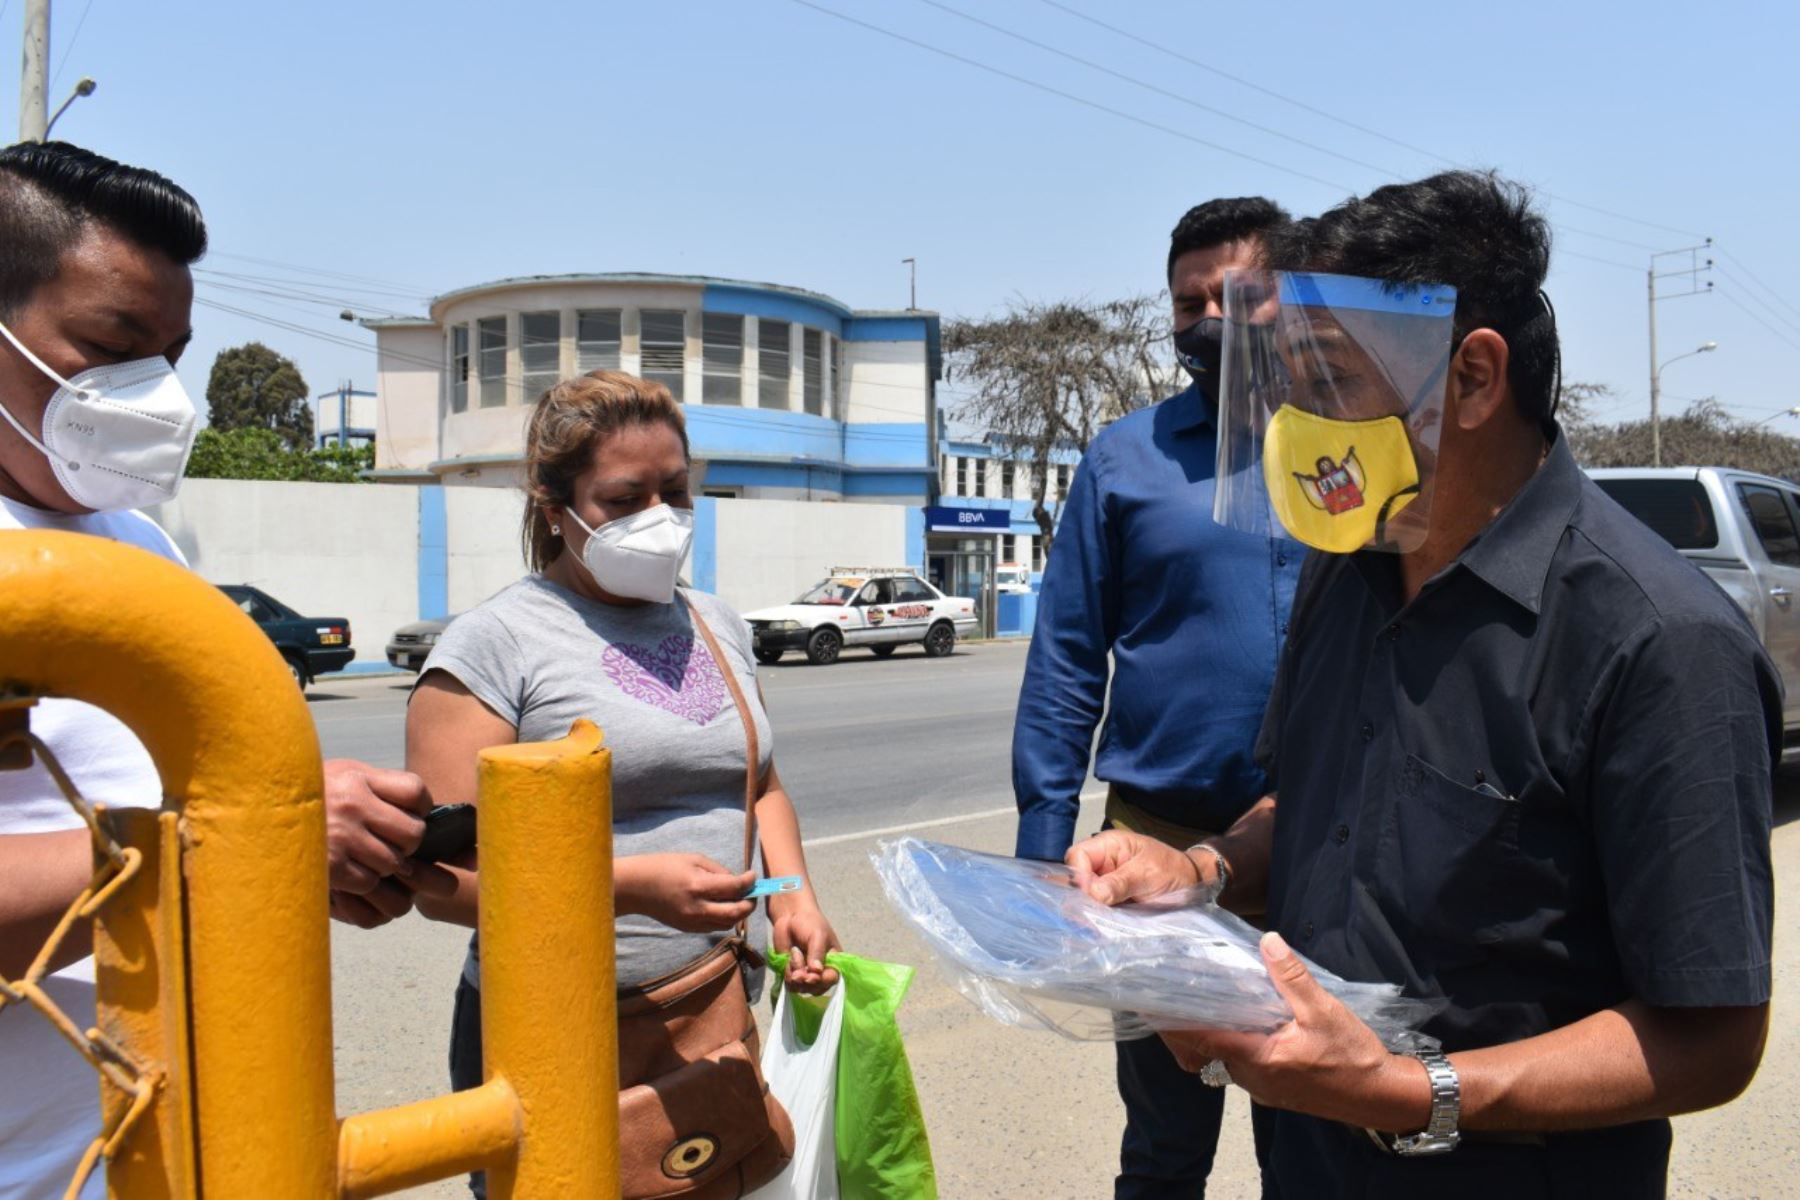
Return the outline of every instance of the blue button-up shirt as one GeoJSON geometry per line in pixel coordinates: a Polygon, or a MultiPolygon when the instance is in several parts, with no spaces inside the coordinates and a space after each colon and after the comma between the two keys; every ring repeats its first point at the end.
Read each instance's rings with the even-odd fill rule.
{"type": "Polygon", "coordinates": [[[1296,542],[1228,529],[1212,521],[1217,429],[1210,405],[1193,386],[1174,397],[1117,421],[1094,440],[1075,475],[1048,562],[1015,725],[1012,774],[1020,818],[1018,856],[1059,860],[1071,843],[1096,725],[1106,713],[1094,770],[1129,802],[1162,819],[1197,829],[1224,829],[1262,796],[1266,780],[1253,751],[1271,689],[1304,549],[1296,542]]]}

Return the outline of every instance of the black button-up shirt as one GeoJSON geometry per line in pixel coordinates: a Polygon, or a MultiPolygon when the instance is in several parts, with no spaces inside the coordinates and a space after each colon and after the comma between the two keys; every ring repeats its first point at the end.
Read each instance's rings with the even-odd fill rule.
{"type": "MultiPolygon", "coordinates": [[[[1745,619],[1719,588],[1585,478],[1560,437],[1544,464],[1501,515],[1407,604],[1395,558],[1386,554],[1312,555],[1298,590],[1290,635],[1259,745],[1278,792],[1270,889],[1270,920],[1303,954],[1351,979],[1388,981],[1447,1005],[1427,1027],[1450,1051],[1513,1042],[1563,1026],[1632,998],[1656,1006],[1757,1006],[1770,998],[1772,769],[1782,741],[1780,681],[1745,619]]],[[[1284,1196],[1432,1195],[1453,1178],[1460,1195],[1661,1196],[1670,1131],[1661,1120],[1588,1135],[1549,1135],[1540,1147],[1470,1143],[1431,1163],[1383,1157],[1358,1131],[1281,1113],[1272,1160],[1284,1196]]]]}

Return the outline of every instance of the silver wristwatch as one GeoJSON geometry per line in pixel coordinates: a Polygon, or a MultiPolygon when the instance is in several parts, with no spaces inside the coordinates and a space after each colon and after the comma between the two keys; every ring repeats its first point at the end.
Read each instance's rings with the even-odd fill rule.
{"type": "Polygon", "coordinates": [[[1460,1140],[1458,1126],[1460,1115],[1460,1083],[1456,1070],[1444,1055],[1433,1052],[1424,1052],[1414,1055],[1426,1069],[1431,1091],[1431,1108],[1427,1126],[1422,1132],[1388,1139],[1370,1131],[1380,1145],[1399,1156],[1427,1156],[1447,1153],[1455,1149],[1460,1140]]]}

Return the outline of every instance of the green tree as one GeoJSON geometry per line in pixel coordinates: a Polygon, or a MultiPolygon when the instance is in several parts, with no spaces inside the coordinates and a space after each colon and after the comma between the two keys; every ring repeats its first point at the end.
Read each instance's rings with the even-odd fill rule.
{"type": "Polygon", "coordinates": [[[245,428],[230,430],[208,428],[200,431],[186,473],[188,478],[202,478],[349,483],[365,482],[358,473],[374,466],[374,446],[334,446],[318,450],[288,448],[276,431],[265,428],[245,428]]]}
{"type": "Polygon", "coordinates": [[[313,423],[306,382],[294,362],[257,341],[221,351],[213,364],[206,392],[212,428],[219,430],[262,429],[274,431],[289,449],[303,449],[312,445],[313,423]]]}

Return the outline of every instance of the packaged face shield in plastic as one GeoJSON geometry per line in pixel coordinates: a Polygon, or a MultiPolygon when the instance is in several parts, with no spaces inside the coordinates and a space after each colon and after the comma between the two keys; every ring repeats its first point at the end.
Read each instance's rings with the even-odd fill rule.
{"type": "Polygon", "coordinates": [[[1331,554],[1367,549],[1403,552],[1418,548],[1428,531],[1456,303],[1456,289],[1442,285],[1412,285],[1346,276],[1263,271],[1232,271],[1226,276],[1224,342],[1214,519],[1222,525],[1260,534],[1281,533],[1331,554]]]}
{"type": "MultiPolygon", "coordinates": [[[[1149,902],[1107,908],[1077,888],[1072,870],[1060,865],[994,856],[912,838],[882,843],[872,859],[891,904],[929,945],[959,991],[997,1021],[1018,1027],[1048,1029],[1075,1040],[1131,1040],[1159,1031],[1197,1028],[1271,1033],[1292,1018],[1292,1012],[1270,979],[1259,952],[1260,932],[1233,914],[1181,892],[1149,902]]],[[[1436,1008],[1433,1003],[1405,998],[1394,985],[1351,982],[1308,962],[1314,977],[1396,1050],[1426,1049],[1437,1043],[1415,1030],[1436,1008]]]]}

